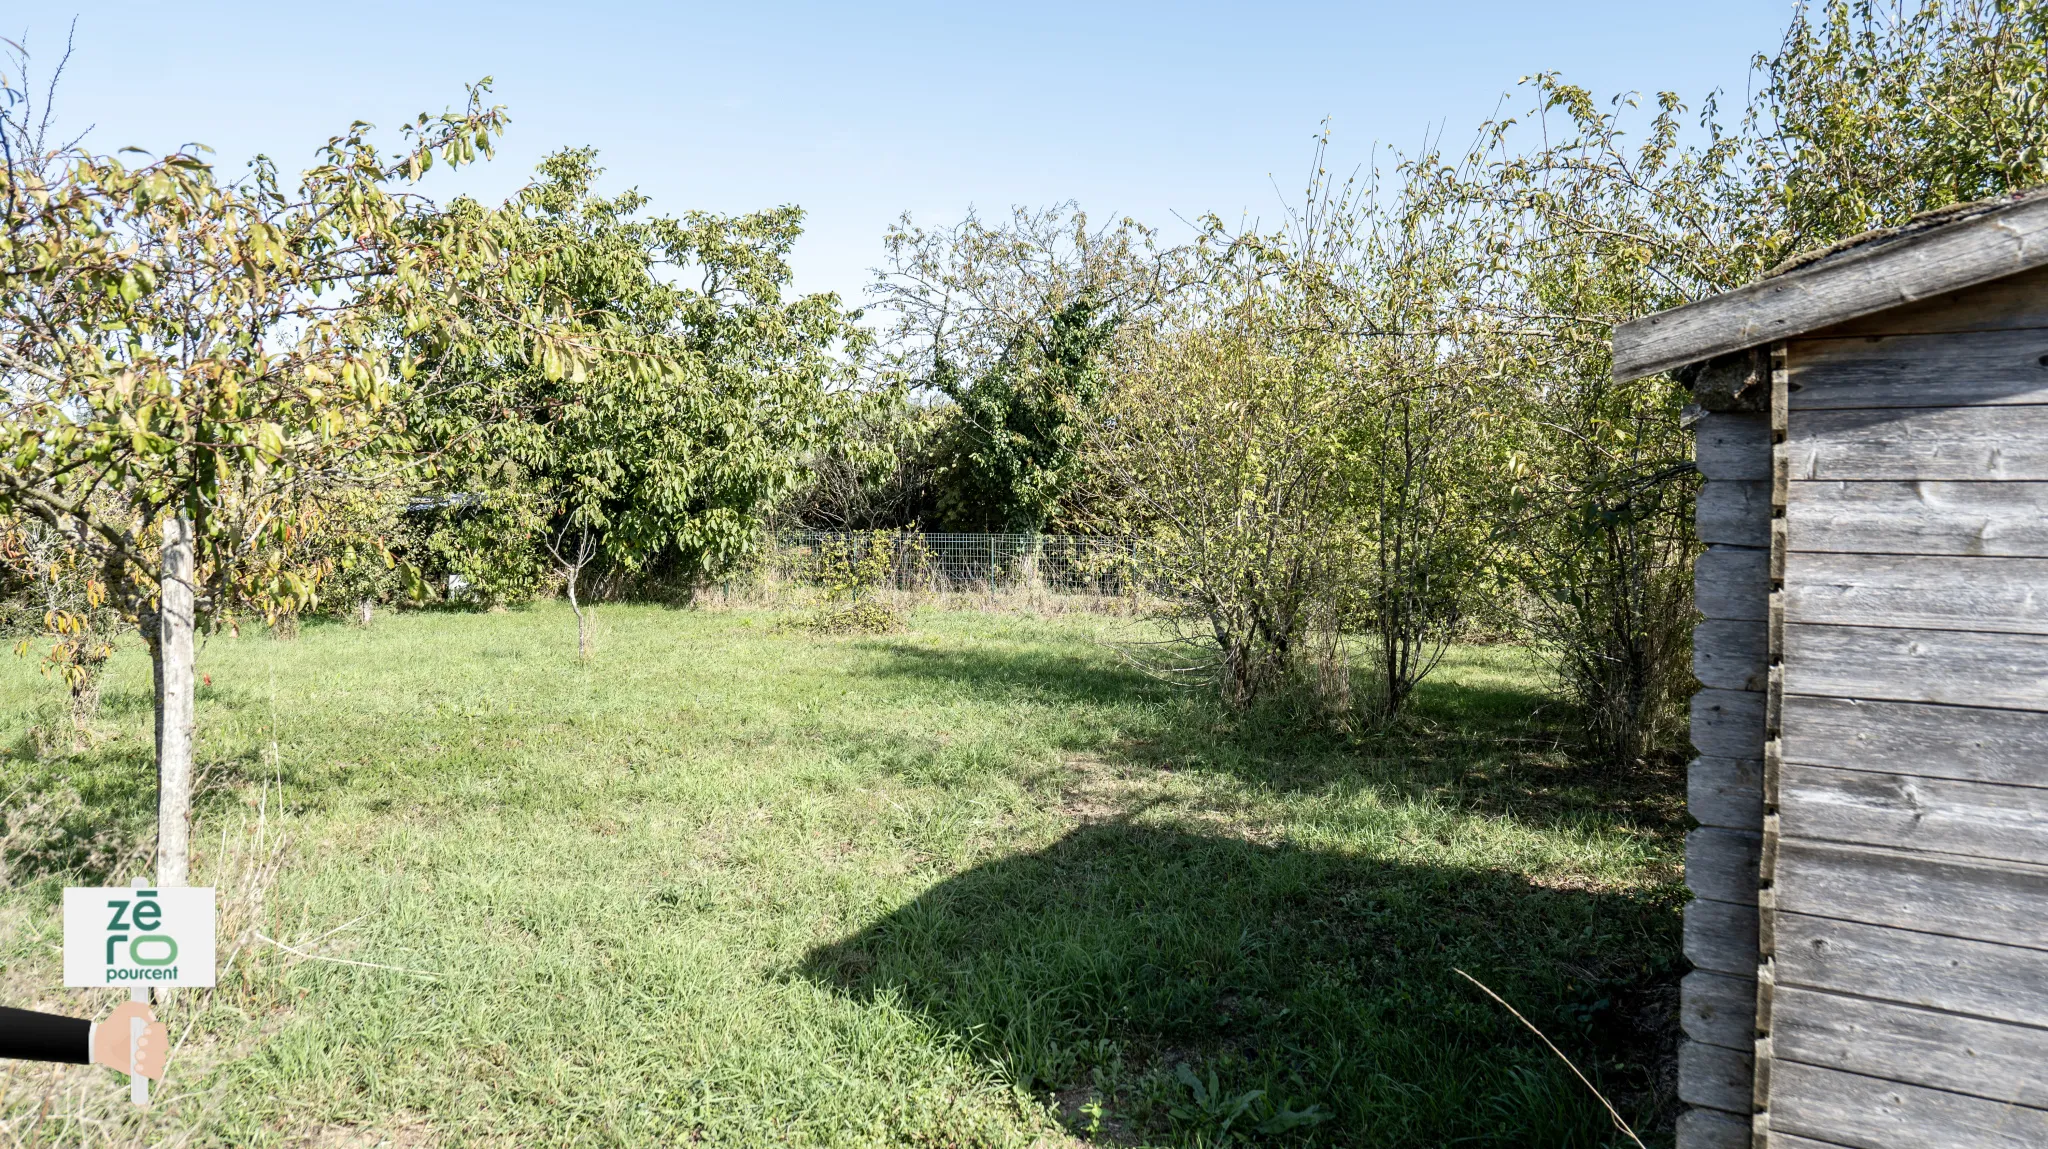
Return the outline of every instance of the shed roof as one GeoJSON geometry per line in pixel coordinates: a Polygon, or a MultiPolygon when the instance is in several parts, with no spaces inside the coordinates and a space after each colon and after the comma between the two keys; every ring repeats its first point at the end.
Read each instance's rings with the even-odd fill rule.
{"type": "Polygon", "coordinates": [[[1613,340],[1613,373],[1617,380],[1631,379],[1791,337],[1844,321],[2004,277],[2048,263],[2048,188],[2007,195],[1928,213],[1900,227],[1865,233],[1787,262],[1770,275],[1748,286],[1616,326],[1613,340]]]}

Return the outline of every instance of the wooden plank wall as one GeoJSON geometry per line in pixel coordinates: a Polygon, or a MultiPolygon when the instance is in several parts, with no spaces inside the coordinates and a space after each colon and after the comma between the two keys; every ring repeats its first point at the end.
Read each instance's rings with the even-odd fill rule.
{"type": "Polygon", "coordinates": [[[1686,877],[1695,899],[1685,909],[1684,950],[1695,969],[1681,983],[1680,1097],[1692,1107],[1680,1120],[1679,1149],[1747,1149],[1751,1140],[1759,930],[1757,891],[1763,822],[1763,754],[1767,703],[1773,434],[1765,413],[1709,412],[1695,425],[1695,460],[1706,481],[1698,499],[1696,524],[1706,549],[1695,568],[1696,602],[1703,617],[1694,634],[1695,674],[1704,687],[1692,701],[1692,738],[1698,754],[1688,772],[1689,808],[1700,827],[1688,838],[1686,877]]]}
{"type": "MultiPolygon", "coordinates": [[[[1752,1124],[1756,1145],[1929,1149],[2048,1145],[2048,276],[2035,272],[1788,342],[1774,390],[1776,543],[1762,644],[1767,656],[1758,939],[1752,1124]]],[[[1713,668],[1725,685],[1756,640],[1714,633],[1729,655],[1713,668]]],[[[1732,1049],[1736,1025],[1714,1030],[1688,1016],[1688,1034],[1732,1049]]],[[[1717,578],[1754,587],[1745,559],[1721,558],[1717,578]]],[[[1716,980],[1713,991],[1733,1002],[1737,985],[1716,980]]],[[[1716,588],[1702,603],[1743,596],[1716,588]]]]}

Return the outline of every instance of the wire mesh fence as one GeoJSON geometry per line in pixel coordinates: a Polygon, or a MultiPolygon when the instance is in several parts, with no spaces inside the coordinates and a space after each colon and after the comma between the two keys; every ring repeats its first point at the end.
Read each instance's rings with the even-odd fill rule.
{"type": "Polygon", "coordinates": [[[799,530],[777,533],[772,565],[775,576],[785,583],[829,587],[851,583],[913,592],[948,593],[1035,591],[1064,594],[1129,595],[1141,589],[1135,544],[1129,539],[1073,535],[974,533],[930,533],[915,531],[842,532],[799,530]]]}

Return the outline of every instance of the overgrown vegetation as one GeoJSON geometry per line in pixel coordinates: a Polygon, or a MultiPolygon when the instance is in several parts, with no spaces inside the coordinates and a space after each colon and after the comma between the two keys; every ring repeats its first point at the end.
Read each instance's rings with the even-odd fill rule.
{"type": "Polygon", "coordinates": [[[812,559],[807,581],[816,587],[822,600],[803,625],[828,633],[884,633],[901,628],[904,620],[901,605],[878,596],[901,560],[914,569],[919,564],[919,545],[914,537],[902,537],[890,532],[879,531],[822,541],[812,559]],[[898,555],[906,546],[914,553],[898,555]]]}
{"type": "Polygon", "coordinates": [[[419,361],[414,421],[421,430],[417,450],[436,463],[420,491],[440,506],[415,564],[462,579],[471,595],[488,604],[524,601],[555,579],[567,583],[593,563],[615,581],[654,573],[688,587],[748,560],[758,546],[760,517],[799,480],[804,457],[832,434],[841,411],[831,392],[847,378],[843,351],[858,359],[863,338],[829,294],[784,300],[802,212],[788,208],[736,217],[691,212],[679,218],[644,215],[645,196],[597,194],[595,152],[564,151],[545,160],[535,181],[499,209],[459,200],[446,214],[486,236],[501,258],[444,286],[459,299],[474,343],[449,346],[427,332],[410,341],[419,361]]]}

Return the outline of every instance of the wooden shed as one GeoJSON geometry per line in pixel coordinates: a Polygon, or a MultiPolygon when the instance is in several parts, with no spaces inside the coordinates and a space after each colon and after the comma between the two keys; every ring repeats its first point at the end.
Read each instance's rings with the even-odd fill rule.
{"type": "Polygon", "coordinates": [[[1696,649],[1689,807],[1700,825],[1687,839],[1685,951],[1695,970],[1683,980],[1680,1148],[1905,1149],[2048,1146],[2048,197],[2037,193],[1962,207],[1840,245],[1748,287],[1621,326],[1613,338],[1618,379],[1676,370],[1694,389],[1700,494],[1696,649]]]}

